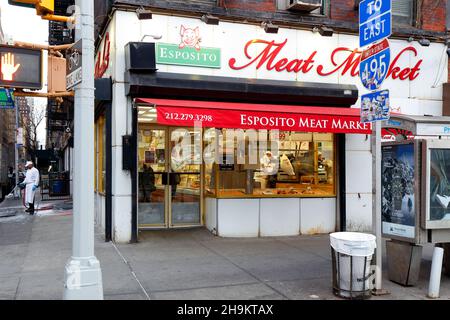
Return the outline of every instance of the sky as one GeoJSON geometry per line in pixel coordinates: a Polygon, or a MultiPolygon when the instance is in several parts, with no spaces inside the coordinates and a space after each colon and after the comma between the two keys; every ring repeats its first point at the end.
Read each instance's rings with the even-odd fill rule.
{"type": "MultiPolygon", "coordinates": [[[[36,15],[36,11],[32,9],[9,5],[7,0],[0,0],[1,16],[1,23],[6,39],[9,37],[16,41],[32,42],[38,44],[48,44],[48,21],[43,20],[38,16],[36,15]]],[[[46,129],[45,131],[46,121],[44,121],[38,130],[38,137],[40,144],[45,146],[46,129]]],[[[40,108],[45,108],[47,103],[47,99],[35,98],[34,104],[40,108]]],[[[47,76],[44,73],[44,83],[48,82],[46,81],[47,76]]],[[[46,62],[43,69],[46,70],[46,62]]]]}

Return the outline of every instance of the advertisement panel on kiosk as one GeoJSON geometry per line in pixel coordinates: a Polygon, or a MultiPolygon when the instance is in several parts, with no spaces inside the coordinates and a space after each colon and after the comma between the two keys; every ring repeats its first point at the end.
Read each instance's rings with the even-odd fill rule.
{"type": "Polygon", "coordinates": [[[423,207],[423,211],[422,226],[426,229],[446,229],[450,228],[450,140],[424,140],[422,147],[423,154],[422,158],[423,174],[423,207]]]}
{"type": "Polygon", "coordinates": [[[420,197],[420,191],[417,186],[420,185],[419,165],[417,156],[418,145],[418,141],[409,141],[405,142],[393,142],[383,143],[382,148],[382,231],[383,237],[411,242],[416,242],[418,234],[418,220],[420,211],[418,205],[420,197]]]}

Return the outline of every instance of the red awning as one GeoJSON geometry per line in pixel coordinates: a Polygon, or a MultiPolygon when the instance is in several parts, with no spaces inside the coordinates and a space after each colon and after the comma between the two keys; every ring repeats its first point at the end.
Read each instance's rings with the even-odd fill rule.
{"type": "Polygon", "coordinates": [[[157,123],[172,126],[189,126],[200,125],[204,127],[219,128],[252,129],[258,129],[315,132],[365,134],[371,134],[371,124],[360,124],[360,109],[350,108],[317,107],[307,106],[278,105],[201,101],[158,99],[143,99],[136,99],[136,103],[156,105],[157,114],[157,123]]]}

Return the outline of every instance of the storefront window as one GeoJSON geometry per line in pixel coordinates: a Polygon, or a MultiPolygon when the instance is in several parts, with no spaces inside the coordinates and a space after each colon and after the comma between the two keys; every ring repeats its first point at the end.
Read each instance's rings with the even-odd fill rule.
{"type": "MultiPolygon", "coordinates": [[[[213,179],[218,178],[217,196],[222,197],[247,197],[251,196],[262,197],[330,197],[335,196],[335,143],[333,134],[280,131],[276,140],[271,133],[267,132],[267,142],[252,143],[246,140],[245,145],[246,155],[242,157],[243,148],[236,141],[232,142],[227,137],[227,129],[220,131],[218,148],[215,150],[220,150],[223,158],[218,164],[206,166],[205,177],[206,195],[213,195],[215,183],[213,179]]],[[[257,133],[261,138],[261,130],[257,133]]]]}

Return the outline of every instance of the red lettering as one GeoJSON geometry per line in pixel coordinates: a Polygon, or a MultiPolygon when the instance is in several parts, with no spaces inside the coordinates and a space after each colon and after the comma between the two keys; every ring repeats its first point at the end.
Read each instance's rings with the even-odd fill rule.
{"type": "Polygon", "coordinates": [[[402,70],[399,74],[399,79],[401,80],[405,80],[409,77],[411,70],[410,68],[406,68],[402,70]]]}
{"type": "Polygon", "coordinates": [[[352,51],[347,48],[340,47],[334,50],[331,56],[332,65],[336,67],[330,71],[324,71],[324,66],[320,64],[317,68],[318,75],[324,76],[328,76],[337,72],[342,69],[341,75],[345,75],[351,69],[351,76],[355,77],[355,76],[359,75],[358,67],[359,65],[361,52],[356,49],[352,51]],[[342,52],[352,52],[340,65],[335,61],[337,53],[341,53],[342,52]]]}
{"type": "Polygon", "coordinates": [[[315,60],[314,59],[317,53],[317,51],[314,51],[307,60],[304,61],[304,64],[302,69],[301,70],[302,72],[306,74],[307,73],[313,68],[315,60]]]}
{"type": "Polygon", "coordinates": [[[110,46],[109,33],[106,33],[103,47],[103,51],[99,51],[98,53],[98,57],[95,66],[95,78],[101,78],[107,70],[109,66],[110,60],[110,46]]]}
{"type": "Polygon", "coordinates": [[[284,58],[282,59],[275,64],[275,70],[279,72],[284,71],[286,69],[286,65],[289,61],[288,59],[284,58]]]}
{"type": "Polygon", "coordinates": [[[251,61],[246,64],[241,66],[237,66],[235,57],[229,60],[229,65],[231,69],[237,70],[241,70],[246,68],[255,63],[259,60],[259,62],[256,67],[257,71],[267,62],[266,68],[270,71],[274,68],[272,64],[275,58],[287,42],[287,38],[283,43],[275,43],[275,41],[270,42],[263,40],[257,39],[248,42],[245,47],[244,52],[247,59],[251,59],[251,61]],[[266,44],[266,46],[262,52],[254,58],[248,53],[249,47],[254,44],[266,44]],[[271,52],[271,51],[274,46],[276,48],[271,52]]]}
{"type": "Polygon", "coordinates": [[[304,60],[295,59],[291,61],[290,61],[286,67],[286,71],[290,72],[294,72],[297,73],[302,69],[303,61],[304,60]]]}
{"type": "Polygon", "coordinates": [[[414,56],[417,56],[417,50],[413,47],[408,47],[404,49],[393,59],[393,60],[390,67],[388,72],[387,77],[391,76],[394,80],[398,78],[401,80],[406,80],[408,77],[411,81],[417,78],[419,74],[420,68],[421,63],[422,65],[423,59],[419,60],[417,64],[411,69],[410,68],[406,68],[402,71],[401,68],[397,66],[397,63],[400,58],[404,53],[408,51],[412,51],[414,54],[414,56]]]}
{"type": "MultiPolygon", "coordinates": [[[[315,57],[319,51],[313,51],[307,60],[301,59],[278,58],[282,50],[286,46],[288,39],[280,43],[258,39],[249,41],[245,46],[244,51],[245,56],[249,61],[243,64],[239,64],[236,58],[229,59],[229,67],[234,70],[241,70],[254,65],[258,71],[263,66],[269,71],[283,72],[283,71],[299,73],[301,72],[305,74],[310,72],[315,66],[315,57]],[[255,44],[264,45],[261,51],[254,56],[249,53],[249,48],[255,44]]],[[[318,65],[316,69],[319,76],[329,76],[338,72],[343,76],[347,74],[353,77],[359,76],[359,67],[361,55],[361,51],[357,49],[352,50],[345,47],[339,47],[333,51],[330,58],[332,65],[331,69],[327,69],[326,65],[318,65]]],[[[419,76],[420,68],[423,60],[419,60],[413,68],[406,67],[402,68],[397,65],[400,58],[405,52],[412,51],[417,57],[417,50],[413,47],[407,47],[400,52],[393,60],[388,71],[387,77],[392,77],[392,79],[408,80],[414,80],[419,76]]],[[[98,69],[101,71],[105,65],[97,61],[99,65],[98,69]]],[[[380,46],[385,47],[384,41],[380,46]]],[[[108,50],[108,62],[109,60],[109,48],[108,50]]]]}
{"type": "Polygon", "coordinates": [[[416,79],[419,75],[420,67],[423,61],[422,59],[417,62],[417,63],[411,70],[411,72],[409,78],[411,81],[416,79]]]}

